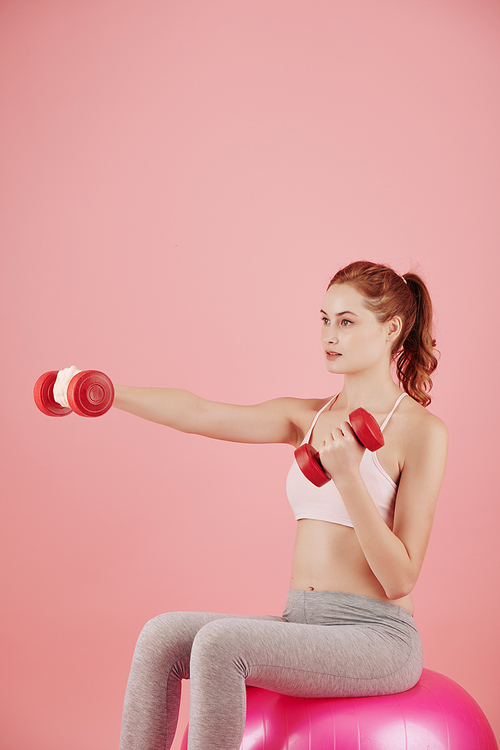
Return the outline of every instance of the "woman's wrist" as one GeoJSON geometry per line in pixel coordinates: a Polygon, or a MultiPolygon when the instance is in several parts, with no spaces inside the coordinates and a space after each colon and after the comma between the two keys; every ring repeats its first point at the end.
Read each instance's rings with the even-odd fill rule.
{"type": "Polygon", "coordinates": [[[332,479],[340,493],[352,491],[358,488],[365,487],[363,479],[360,472],[359,467],[352,467],[340,471],[336,471],[332,479]]]}

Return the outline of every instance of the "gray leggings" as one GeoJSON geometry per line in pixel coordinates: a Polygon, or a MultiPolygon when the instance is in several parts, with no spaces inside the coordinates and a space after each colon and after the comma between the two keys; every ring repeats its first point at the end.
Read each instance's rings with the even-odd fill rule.
{"type": "Polygon", "coordinates": [[[251,617],[219,614],[174,612],[158,616],[147,623],[138,640],[127,686],[123,716],[120,750],[169,750],[174,739],[180,700],[181,679],[191,678],[189,750],[239,750],[244,730],[246,710],[246,684],[290,695],[304,697],[344,697],[392,694],[408,690],[416,684],[422,671],[422,652],[420,638],[411,615],[398,606],[365,596],[336,592],[291,590],[283,616],[251,617]]]}

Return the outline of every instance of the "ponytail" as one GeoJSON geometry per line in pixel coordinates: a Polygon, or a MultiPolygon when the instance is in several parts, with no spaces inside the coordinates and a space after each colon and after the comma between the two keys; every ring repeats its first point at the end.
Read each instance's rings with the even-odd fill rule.
{"type": "Polygon", "coordinates": [[[424,406],[429,406],[431,399],[428,393],[432,387],[431,375],[437,367],[438,362],[434,352],[436,342],[431,333],[433,316],[431,299],[427,287],[421,278],[413,273],[408,273],[404,278],[415,301],[415,313],[413,325],[404,339],[400,337],[399,352],[397,345],[394,349],[395,353],[394,360],[399,381],[405,391],[424,406]]]}
{"type": "Polygon", "coordinates": [[[392,359],[395,363],[398,380],[404,391],[425,407],[430,404],[431,399],[428,394],[432,387],[431,375],[437,367],[437,359],[434,353],[436,342],[432,335],[432,325],[433,315],[431,298],[425,283],[420,276],[411,272],[401,277],[390,267],[365,261],[357,261],[338,271],[329,283],[328,288],[334,284],[348,283],[364,296],[366,307],[374,313],[381,324],[397,316],[403,321],[401,333],[392,350],[392,359]]]}

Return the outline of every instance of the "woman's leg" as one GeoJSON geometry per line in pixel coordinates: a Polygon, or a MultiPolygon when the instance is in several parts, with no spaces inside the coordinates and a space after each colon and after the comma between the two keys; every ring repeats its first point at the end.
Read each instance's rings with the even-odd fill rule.
{"type": "MultiPolygon", "coordinates": [[[[148,622],[143,629],[136,645],[126,691],[123,713],[120,750],[168,750],[172,744],[176,728],[180,702],[181,680],[190,677],[190,658],[193,641],[199,630],[214,620],[226,618],[238,619],[239,616],[213,613],[175,612],[158,616],[148,622]]],[[[264,619],[277,620],[282,619],[270,617],[264,619]]]]}
{"type": "Polygon", "coordinates": [[[324,625],[227,619],[210,622],[199,631],[194,642],[191,657],[191,702],[188,750],[238,750],[243,736],[246,712],[246,684],[290,695],[305,697],[336,697],[389,694],[407,690],[417,682],[422,668],[422,656],[419,635],[406,612],[399,616],[400,608],[388,604],[390,616],[384,624],[378,616],[372,622],[367,616],[341,617],[337,624],[324,625]]]}

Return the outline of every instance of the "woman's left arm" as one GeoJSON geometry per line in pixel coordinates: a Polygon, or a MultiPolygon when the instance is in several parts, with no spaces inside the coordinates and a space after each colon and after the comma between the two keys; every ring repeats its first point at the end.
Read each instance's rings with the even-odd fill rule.
{"type": "Polygon", "coordinates": [[[330,452],[336,443],[337,454],[335,461],[324,456],[322,462],[330,463],[332,476],[345,504],[364,554],[372,571],[382,586],[388,598],[394,600],[404,597],[412,591],[420,572],[429,540],[437,498],[443,481],[448,443],[447,431],[443,421],[427,412],[425,422],[407,435],[404,464],[400,479],[396,500],[393,531],[386,525],[370,496],[359,471],[359,463],[355,471],[353,461],[346,460],[354,455],[351,437],[345,428],[343,437],[331,440],[330,452]],[[340,461],[343,449],[345,461],[340,461]]]}

